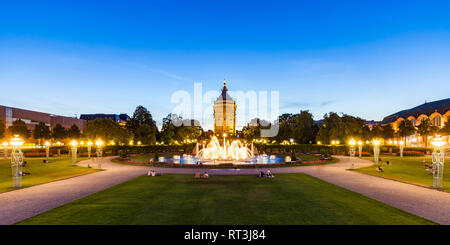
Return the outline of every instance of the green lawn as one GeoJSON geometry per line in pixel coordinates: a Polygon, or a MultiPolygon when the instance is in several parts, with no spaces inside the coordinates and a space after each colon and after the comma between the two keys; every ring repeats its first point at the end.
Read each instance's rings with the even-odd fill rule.
{"type": "Polygon", "coordinates": [[[21,222],[19,224],[79,225],[84,224],[92,225],[97,224],[117,225],[134,224],[169,224],[184,225],[211,224],[215,225],[224,224],[240,225],[291,224],[427,224],[435,224],[431,222],[364,196],[304,174],[278,174],[274,179],[258,178],[254,176],[212,176],[208,179],[194,179],[192,175],[172,175],[168,174],[161,177],[151,177],[143,176],[105,190],[54,209],[21,222]]]}
{"type": "MultiPolygon", "coordinates": [[[[425,171],[425,167],[426,168],[422,162],[423,159],[431,165],[431,157],[406,157],[406,156],[402,159],[398,156],[386,156],[382,155],[380,157],[383,163],[389,161],[394,165],[388,165],[390,166],[382,165],[384,172],[375,172],[375,166],[371,166],[354,170],[363,173],[372,175],[379,176],[404,182],[416,184],[431,187],[433,184],[433,176],[427,171],[425,171]]],[[[450,191],[450,168],[445,166],[444,167],[444,178],[443,180],[444,190],[450,191]]],[[[445,163],[448,167],[449,162],[450,163],[448,159],[446,159],[445,163]]],[[[363,159],[373,160],[373,158],[366,157],[363,159]]]]}
{"type": "MultiPolygon", "coordinates": [[[[31,175],[22,176],[22,186],[27,187],[67,178],[81,175],[93,172],[97,170],[76,166],[72,166],[72,162],[71,157],[52,157],[49,164],[42,163],[44,158],[24,158],[27,162],[27,166],[23,168],[23,172],[30,172],[31,175]]],[[[16,189],[12,187],[12,175],[10,159],[0,159],[0,193],[16,189]]],[[[86,159],[88,158],[82,158],[79,160],[86,159]]]]}

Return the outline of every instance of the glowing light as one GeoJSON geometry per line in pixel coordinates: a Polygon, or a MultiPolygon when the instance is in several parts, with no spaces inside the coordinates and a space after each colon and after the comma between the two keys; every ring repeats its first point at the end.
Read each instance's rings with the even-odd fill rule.
{"type": "Polygon", "coordinates": [[[318,141],[317,144],[320,145],[323,143],[320,141],[318,141]]]}
{"type": "Polygon", "coordinates": [[[90,141],[86,144],[89,146],[90,146],[94,143],[90,141]]]}
{"type": "Polygon", "coordinates": [[[372,142],[374,146],[376,146],[380,145],[380,140],[376,140],[378,139],[372,141],[372,142]]]}
{"type": "Polygon", "coordinates": [[[389,140],[389,144],[392,145],[393,144],[392,140],[389,140]]]}
{"type": "Polygon", "coordinates": [[[439,136],[441,135],[436,135],[436,137],[432,140],[431,144],[436,147],[440,147],[445,145],[447,143],[439,136]]]}
{"type": "Polygon", "coordinates": [[[361,145],[359,146],[363,145],[363,142],[362,141],[358,141],[358,145],[361,145]]]}
{"type": "Polygon", "coordinates": [[[19,147],[22,145],[23,145],[24,141],[18,136],[20,135],[14,135],[14,138],[10,141],[10,145],[14,146],[19,147]]]}
{"type": "Polygon", "coordinates": [[[198,152],[196,157],[199,159],[206,160],[228,159],[237,160],[243,160],[248,159],[254,155],[251,152],[241,141],[237,140],[233,140],[230,145],[230,143],[225,141],[226,147],[220,145],[219,141],[217,137],[213,136],[211,140],[206,147],[198,152]]]}
{"type": "Polygon", "coordinates": [[[352,146],[356,145],[356,141],[353,139],[352,138],[349,142],[350,145],[352,146]]]}
{"type": "Polygon", "coordinates": [[[139,142],[136,144],[141,145],[141,141],[137,141],[139,142]]]}
{"type": "Polygon", "coordinates": [[[73,142],[72,140],[70,144],[73,146],[77,146],[78,144],[79,143],[75,140],[73,140],[73,142]]]}
{"type": "Polygon", "coordinates": [[[102,140],[100,139],[99,138],[96,142],[97,147],[98,146],[102,146],[104,144],[102,140]]]}
{"type": "Polygon", "coordinates": [[[129,145],[133,145],[133,141],[131,141],[133,140],[129,141],[129,145]]]}
{"type": "Polygon", "coordinates": [[[8,146],[8,142],[6,140],[4,143],[3,141],[3,146],[6,147],[8,146]]]}
{"type": "Polygon", "coordinates": [[[404,141],[402,139],[399,143],[399,145],[404,145],[404,141]]]}

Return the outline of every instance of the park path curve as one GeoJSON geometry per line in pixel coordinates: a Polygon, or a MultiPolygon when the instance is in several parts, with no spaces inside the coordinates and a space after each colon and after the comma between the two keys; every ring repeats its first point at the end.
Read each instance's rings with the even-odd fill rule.
{"type": "MultiPolygon", "coordinates": [[[[0,194],[0,225],[5,225],[12,224],[65,204],[78,199],[108,188],[126,181],[138,176],[145,174],[147,170],[143,167],[132,166],[113,163],[110,161],[113,157],[105,157],[101,168],[106,170],[93,173],[38,185],[30,187],[7,192],[0,194]]],[[[97,166],[93,159],[78,162],[78,165],[85,167],[89,164],[95,168],[97,166]]]]}
{"type": "MultiPolygon", "coordinates": [[[[106,157],[102,166],[106,171],[102,171],[72,178],[48,183],[0,194],[0,225],[12,224],[75,200],[97,192],[144,174],[150,169],[164,173],[187,174],[193,174],[197,171],[206,171],[202,169],[180,168],[155,168],[139,166],[124,165],[111,162],[112,157],[106,157]]],[[[349,157],[338,156],[340,163],[310,166],[275,168],[269,168],[273,174],[286,173],[305,173],[393,206],[441,224],[450,225],[450,193],[368,175],[348,170],[350,163],[349,157]]],[[[268,169],[261,168],[257,169],[210,169],[206,170],[211,175],[257,174],[261,170],[265,171],[268,169]]],[[[373,165],[371,161],[356,159],[356,168],[373,165]]],[[[95,165],[92,159],[79,162],[79,166],[95,165]]]]}

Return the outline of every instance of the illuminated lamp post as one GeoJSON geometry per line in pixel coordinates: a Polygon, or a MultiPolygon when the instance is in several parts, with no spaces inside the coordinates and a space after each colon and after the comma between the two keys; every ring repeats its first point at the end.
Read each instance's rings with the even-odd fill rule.
{"type": "Polygon", "coordinates": [[[24,141],[17,135],[15,135],[13,139],[9,142],[12,147],[11,158],[11,164],[13,183],[13,187],[16,188],[20,188],[22,185],[21,181],[22,177],[22,176],[23,154],[20,148],[23,145],[24,141]]]}
{"type": "Polygon", "coordinates": [[[8,158],[8,143],[6,140],[3,144],[4,156],[5,159],[8,158]]]}
{"type": "Polygon", "coordinates": [[[355,149],[356,141],[353,139],[352,138],[349,142],[350,147],[349,149],[351,165],[351,169],[354,169],[355,152],[355,149]]]}
{"type": "Polygon", "coordinates": [[[362,156],[362,150],[363,142],[362,141],[358,141],[358,148],[359,158],[363,157],[362,156]]]}
{"type": "Polygon", "coordinates": [[[445,155],[445,146],[446,142],[438,135],[432,140],[431,144],[433,145],[434,149],[432,155],[433,177],[433,188],[442,188],[443,186],[442,182],[443,178],[443,174],[445,155]]]}
{"type": "Polygon", "coordinates": [[[71,145],[71,150],[72,158],[72,162],[73,166],[75,166],[77,161],[77,152],[78,142],[75,140],[74,140],[70,143],[71,145]]]}
{"type": "Polygon", "coordinates": [[[399,144],[400,154],[400,158],[403,158],[404,142],[405,141],[400,141],[399,144]]]}
{"type": "Polygon", "coordinates": [[[46,158],[46,163],[49,163],[49,158],[50,144],[47,140],[45,143],[46,158]]]}
{"type": "Polygon", "coordinates": [[[380,141],[378,140],[373,140],[373,145],[374,157],[374,161],[377,166],[379,161],[379,157],[380,149],[379,150],[380,141]]]}
{"type": "Polygon", "coordinates": [[[103,151],[102,147],[103,145],[103,141],[100,139],[99,138],[96,142],[97,150],[96,148],[97,158],[98,168],[101,169],[102,157],[103,151]]]}
{"type": "Polygon", "coordinates": [[[91,158],[91,148],[93,143],[90,141],[87,143],[88,149],[88,158],[91,158]]]}

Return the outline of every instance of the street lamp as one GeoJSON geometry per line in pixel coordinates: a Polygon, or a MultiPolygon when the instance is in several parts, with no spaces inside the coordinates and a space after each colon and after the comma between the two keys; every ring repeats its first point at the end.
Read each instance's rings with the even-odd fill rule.
{"type": "Polygon", "coordinates": [[[362,141],[358,141],[358,148],[359,158],[363,157],[362,156],[362,150],[363,142],[362,141]]]}
{"type": "Polygon", "coordinates": [[[374,157],[374,161],[377,166],[378,164],[379,160],[379,156],[380,148],[379,150],[380,141],[378,140],[373,140],[373,145],[374,157]]]}
{"type": "Polygon", "coordinates": [[[7,150],[8,146],[8,142],[6,140],[3,144],[4,156],[5,159],[8,158],[8,148],[7,150]]]}
{"type": "Polygon", "coordinates": [[[90,141],[87,143],[88,149],[88,158],[92,157],[91,156],[91,148],[93,143],[90,141]]]}
{"type": "Polygon", "coordinates": [[[70,143],[71,145],[72,161],[72,162],[74,166],[76,165],[77,157],[77,149],[78,143],[75,139],[70,143]]]}
{"type": "Polygon", "coordinates": [[[13,187],[17,188],[21,188],[22,184],[21,182],[22,176],[23,154],[20,148],[23,145],[24,141],[18,136],[20,135],[14,135],[14,137],[10,142],[11,147],[12,145],[11,160],[11,165],[13,181],[13,187]]]}
{"type": "Polygon", "coordinates": [[[400,158],[403,158],[404,142],[404,141],[401,140],[399,143],[400,154],[400,158]]]}
{"type": "Polygon", "coordinates": [[[45,143],[46,158],[46,163],[49,163],[49,154],[50,144],[47,140],[45,143]]]}
{"type": "Polygon", "coordinates": [[[96,148],[97,158],[98,168],[101,169],[102,157],[103,149],[102,151],[103,141],[100,139],[99,138],[96,142],[97,150],[96,148]]]}
{"type": "Polygon", "coordinates": [[[355,153],[355,149],[356,141],[353,139],[352,138],[349,142],[350,147],[349,149],[351,165],[351,169],[354,169],[354,163],[355,153]]]}
{"type": "Polygon", "coordinates": [[[442,182],[443,176],[443,172],[445,156],[445,146],[446,142],[438,135],[432,140],[431,144],[435,147],[434,148],[432,155],[433,177],[433,188],[442,188],[443,186],[442,182]]]}

